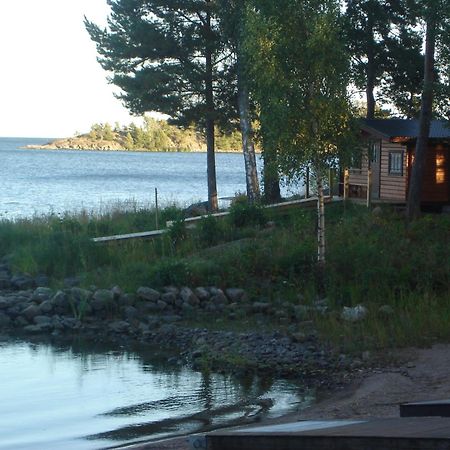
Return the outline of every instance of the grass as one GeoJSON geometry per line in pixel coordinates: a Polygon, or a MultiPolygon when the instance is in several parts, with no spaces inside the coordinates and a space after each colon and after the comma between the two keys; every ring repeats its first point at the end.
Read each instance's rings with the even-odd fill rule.
{"type": "MultiPolygon", "coordinates": [[[[316,267],[315,211],[297,209],[280,215],[256,208],[249,208],[239,202],[234,206],[228,219],[220,221],[212,217],[204,218],[195,230],[185,230],[182,211],[174,206],[161,211],[159,223],[175,219],[175,225],[170,232],[159,240],[149,241],[136,240],[114,245],[95,245],[90,239],[95,236],[150,230],[155,227],[155,211],[134,209],[125,212],[114,209],[101,215],[89,214],[38,217],[14,222],[0,221],[0,256],[4,255],[16,271],[48,275],[54,286],[60,286],[65,277],[78,275],[86,286],[111,287],[117,284],[129,292],[142,285],[161,287],[167,285],[215,285],[223,288],[236,286],[245,288],[253,299],[268,301],[281,308],[300,303],[313,304],[319,296],[317,287],[320,275],[316,267]],[[276,222],[275,228],[265,228],[263,224],[268,220],[276,222]]],[[[427,215],[407,228],[402,215],[386,207],[379,216],[358,205],[331,204],[327,208],[327,260],[322,297],[326,297],[334,314],[312,317],[323,338],[345,349],[373,349],[450,339],[450,217],[446,215],[427,215]],[[362,303],[369,308],[369,319],[357,324],[342,322],[339,313],[343,306],[353,306],[362,303]],[[395,312],[389,318],[379,314],[379,307],[389,304],[395,312]]]]}

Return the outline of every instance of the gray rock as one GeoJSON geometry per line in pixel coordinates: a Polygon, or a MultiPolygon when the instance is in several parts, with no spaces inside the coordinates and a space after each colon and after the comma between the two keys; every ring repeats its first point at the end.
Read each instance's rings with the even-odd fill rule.
{"type": "Polygon", "coordinates": [[[300,343],[304,343],[308,341],[308,337],[305,333],[301,332],[294,332],[296,333],[292,333],[291,337],[292,337],[293,342],[300,343]]]}
{"type": "Polygon", "coordinates": [[[175,305],[177,297],[178,296],[174,293],[172,292],[168,292],[161,295],[161,300],[165,302],[166,304],[171,305],[175,305]]]}
{"type": "Polygon", "coordinates": [[[41,315],[37,315],[39,316],[35,316],[33,319],[34,324],[39,325],[46,325],[51,326],[52,322],[52,320],[50,317],[41,315]]]}
{"type": "Polygon", "coordinates": [[[64,279],[64,285],[66,288],[70,288],[79,286],[80,284],[80,280],[78,277],[74,276],[75,277],[68,277],[64,279]]]}
{"type": "Polygon", "coordinates": [[[13,286],[12,285],[10,277],[5,275],[0,275],[0,289],[4,290],[9,289],[13,286]]]}
{"type": "Polygon", "coordinates": [[[137,297],[141,299],[146,301],[155,302],[160,299],[160,295],[161,296],[159,292],[151,288],[147,287],[140,287],[137,291],[137,297]]]}
{"type": "Polygon", "coordinates": [[[197,287],[194,291],[195,294],[200,301],[203,302],[208,301],[211,296],[210,292],[205,288],[203,287],[197,287]]]}
{"type": "Polygon", "coordinates": [[[392,306],[388,305],[382,305],[378,310],[378,312],[380,316],[388,318],[393,316],[395,315],[395,311],[392,306]]]}
{"type": "Polygon", "coordinates": [[[40,311],[44,314],[48,314],[52,312],[53,310],[53,304],[51,300],[45,300],[47,301],[43,301],[39,306],[40,311]]]}
{"type": "Polygon", "coordinates": [[[212,296],[222,294],[224,294],[223,290],[219,288],[215,287],[209,287],[209,291],[211,295],[212,296]]]}
{"type": "Polygon", "coordinates": [[[31,297],[33,301],[37,301],[39,303],[46,301],[52,298],[53,294],[53,290],[49,288],[45,287],[40,287],[36,288],[31,297]]]}
{"type": "Polygon", "coordinates": [[[192,306],[198,306],[200,303],[200,301],[191,289],[187,287],[183,287],[180,292],[180,297],[183,301],[183,304],[187,303],[192,306]]]}
{"type": "Polygon", "coordinates": [[[77,287],[72,287],[70,290],[70,294],[72,299],[76,304],[88,302],[92,297],[92,292],[88,290],[77,287]]]}
{"type": "Polygon", "coordinates": [[[113,294],[114,300],[119,300],[123,294],[123,293],[122,289],[118,286],[114,286],[111,290],[112,294],[113,294]]]}
{"type": "Polygon", "coordinates": [[[0,297],[0,310],[4,310],[10,307],[11,305],[10,301],[4,297],[0,297]]]}
{"type": "Polygon", "coordinates": [[[157,304],[153,302],[149,301],[144,301],[146,302],[140,302],[137,306],[137,307],[142,314],[145,314],[157,312],[159,309],[157,304]]]}
{"type": "Polygon", "coordinates": [[[364,320],[367,317],[368,311],[366,307],[362,305],[358,305],[354,307],[345,307],[345,305],[341,314],[341,318],[346,321],[351,322],[356,322],[364,320]]]}
{"type": "Polygon", "coordinates": [[[16,289],[19,290],[23,290],[30,289],[35,287],[35,283],[34,279],[30,276],[25,274],[20,274],[12,277],[11,282],[12,286],[16,289]]]}
{"type": "Polygon", "coordinates": [[[48,287],[49,283],[49,279],[46,275],[42,275],[42,274],[35,277],[35,282],[36,286],[41,287],[48,287]]]}
{"type": "Polygon", "coordinates": [[[225,292],[230,301],[234,303],[235,302],[239,302],[245,300],[246,294],[244,290],[243,289],[235,288],[227,288],[225,292]]]}
{"type": "Polygon", "coordinates": [[[129,306],[134,306],[136,303],[136,296],[133,294],[124,293],[119,297],[118,302],[120,305],[129,306]]]}
{"type": "Polygon", "coordinates": [[[100,289],[95,292],[91,301],[91,305],[94,311],[101,311],[105,310],[109,308],[113,305],[114,301],[114,295],[112,291],[105,289],[100,289]]]}
{"type": "Polygon", "coordinates": [[[217,294],[212,296],[210,300],[212,304],[216,305],[224,305],[228,304],[228,300],[224,293],[219,293],[217,294]]]}
{"type": "Polygon", "coordinates": [[[115,321],[108,324],[108,327],[112,332],[121,334],[123,333],[127,333],[129,330],[129,323],[125,321],[115,321]]]}
{"type": "Polygon", "coordinates": [[[140,314],[139,313],[138,309],[133,306],[126,306],[123,311],[124,315],[124,317],[128,320],[133,320],[138,319],[140,314]]]}
{"type": "Polygon", "coordinates": [[[23,328],[23,330],[26,332],[32,334],[38,334],[43,332],[43,328],[39,325],[28,325],[23,328]]]}
{"type": "Polygon", "coordinates": [[[29,323],[23,316],[19,316],[15,318],[14,321],[15,326],[20,327],[24,327],[28,325],[29,323]]]}
{"type": "Polygon", "coordinates": [[[29,306],[22,311],[22,314],[27,320],[32,321],[36,316],[40,315],[41,311],[40,311],[39,307],[33,304],[29,306]]]}
{"type": "Polygon", "coordinates": [[[55,306],[59,307],[63,307],[67,306],[68,302],[67,295],[62,291],[57,291],[53,298],[52,297],[52,302],[55,306]]]}
{"type": "Polygon", "coordinates": [[[165,302],[161,300],[158,300],[157,302],[157,306],[159,310],[163,311],[167,309],[168,308],[168,304],[165,302]]]}
{"type": "Polygon", "coordinates": [[[383,214],[383,210],[380,206],[376,206],[372,211],[372,214],[377,217],[382,216],[383,214]]]}
{"type": "Polygon", "coordinates": [[[163,288],[163,292],[166,293],[172,293],[176,296],[180,295],[179,294],[179,289],[177,287],[173,286],[167,286],[163,288]]]}
{"type": "Polygon", "coordinates": [[[0,328],[5,327],[6,327],[10,326],[12,322],[10,318],[5,314],[1,312],[0,313],[0,328]]]}
{"type": "Polygon", "coordinates": [[[182,317],[178,315],[164,315],[160,317],[162,323],[173,323],[178,322],[182,320],[182,317]]]}
{"type": "Polygon", "coordinates": [[[270,303],[266,302],[254,302],[252,305],[252,311],[255,313],[268,313],[270,309],[271,306],[270,303]]]}

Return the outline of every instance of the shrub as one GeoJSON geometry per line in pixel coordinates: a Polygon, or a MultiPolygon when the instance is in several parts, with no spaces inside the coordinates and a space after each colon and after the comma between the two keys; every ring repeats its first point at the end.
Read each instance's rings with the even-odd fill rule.
{"type": "Polygon", "coordinates": [[[255,204],[250,204],[245,200],[239,199],[232,203],[229,212],[229,219],[232,225],[238,228],[248,226],[262,226],[266,223],[267,219],[266,214],[264,208],[259,205],[255,204]]]}

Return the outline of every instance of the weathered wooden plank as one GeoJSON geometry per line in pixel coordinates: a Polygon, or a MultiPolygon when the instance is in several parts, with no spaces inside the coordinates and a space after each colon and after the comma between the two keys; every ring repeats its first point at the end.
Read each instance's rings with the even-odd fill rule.
{"type": "Polygon", "coordinates": [[[160,236],[167,233],[168,229],[163,229],[159,230],[156,230],[144,232],[125,234],[121,235],[117,235],[102,237],[93,238],[92,241],[96,243],[102,243],[113,242],[124,241],[134,239],[152,239],[160,236]]]}
{"type": "Polygon", "coordinates": [[[342,421],[341,425],[333,421],[329,422],[330,426],[323,428],[315,425],[315,421],[309,421],[291,424],[291,429],[287,426],[263,427],[237,430],[225,432],[217,432],[207,435],[207,450],[330,450],[450,450],[450,419],[446,418],[426,417],[428,418],[407,418],[379,419],[355,422],[342,421]],[[312,424],[311,429],[307,428],[308,423],[312,424]]]}
{"type": "MultiPolygon", "coordinates": [[[[167,229],[165,229],[118,235],[93,238],[92,241],[96,243],[104,243],[125,241],[135,239],[153,239],[159,237],[168,232],[168,228],[173,225],[173,221],[166,222],[167,229]]],[[[304,208],[315,207],[317,204],[317,198],[313,197],[312,198],[297,200],[263,206],[264,208],[276,210],[283,210],[295,207],[300,207],[304,208]]],[[[203,216],[193,217],[185,219],[186,226],[193,226],[197,222],[209,216],[205,215],[203,216]]],[[[210,215],[216,218],[223,218],[229,215],[228,211],[212,214],[210,215]]],[[[342,201],[342,199],[338,198],[326,197],[325,200],[326,203],[342,201]]]]}

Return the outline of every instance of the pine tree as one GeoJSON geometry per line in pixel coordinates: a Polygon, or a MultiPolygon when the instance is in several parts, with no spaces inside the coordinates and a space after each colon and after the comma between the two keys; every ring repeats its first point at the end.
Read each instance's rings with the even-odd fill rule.
{"type": "Polygon", "coordinates": [[[100,63],[104,69],[112,73],[110,80],[123,91],[118,96],[133,113],[141,114],[147,111],[156,111],[170,115],[174,123],[186,126],[193,122],[199,125],[206,134],[207,144],[208,197],[210,210],[217,210],[217,195],[215,161],[214,125],[218,118],[218,110],[215,97],[215,89],[220,80],[221,62],[224,50],[219,31],[215,0],[108,0],[111,10],[107,28],[103,29],[86,19],[85,26],[91,38],[97,45],[100,63]]]}

